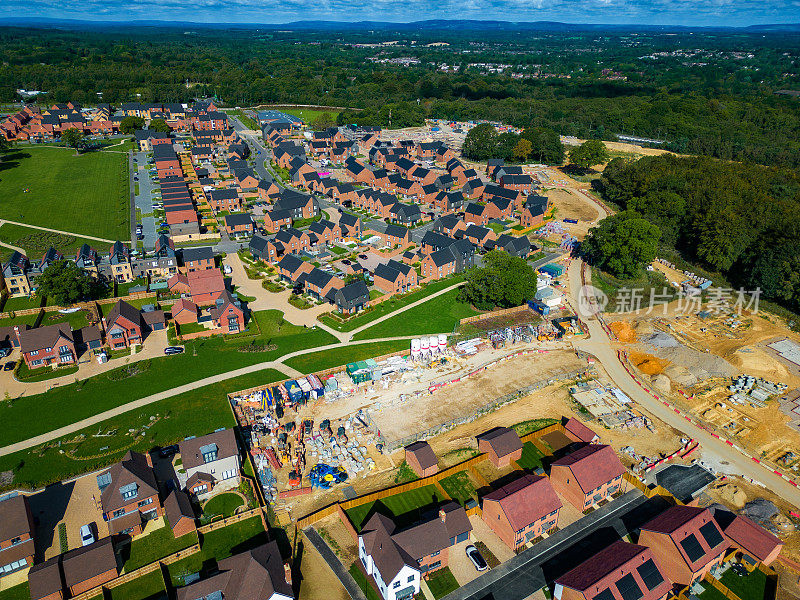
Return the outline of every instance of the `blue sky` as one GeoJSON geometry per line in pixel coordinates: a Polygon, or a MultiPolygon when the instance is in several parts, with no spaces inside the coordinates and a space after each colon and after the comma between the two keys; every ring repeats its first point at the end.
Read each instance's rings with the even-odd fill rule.
{"type": "Polygon", "coordinates": [[[319,19],[340,21],[375,20],[401,22],[425,19],[491,19],[515,21],[551,20],[572,23],[657,24],[699,26],[729,25],[740,26],[755,24],[800,22],[800,0],[319,0],[312,2],[303,0],[148,0],[0,0],[0,17],[46,17],[97,20],[151,20],[258,23],[282,23],[300,20],[319,19]]]}

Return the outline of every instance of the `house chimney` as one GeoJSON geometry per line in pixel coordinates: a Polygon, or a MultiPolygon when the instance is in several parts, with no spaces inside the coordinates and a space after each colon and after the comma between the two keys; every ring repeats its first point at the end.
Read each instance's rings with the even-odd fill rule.
{"type": "Polygon", "coordinates": [[[18,326],[16,325],[15,324],[13,328],[18,342],[21,344],[20,335],[20,330],[18,326]]]}
{"type": "Polygon", "coordinates": [[[292,583],[292,573],[291,566],[288,562],[284,564],[284,569],[285,579],[287,583],[291,585],[292,583]]]}
{"type": "Polygon", "coordinates": [[[107,324],[106,317],[104,316],[102,317],[102,321],[103,331],[106,332],[107,332],[107,324]]]}
{"type": "Polygon", "coordinates": [[[446,522],[446,512],[442,509],[440,509],[439,512],[439,516],[442,522],[446,522]]]}

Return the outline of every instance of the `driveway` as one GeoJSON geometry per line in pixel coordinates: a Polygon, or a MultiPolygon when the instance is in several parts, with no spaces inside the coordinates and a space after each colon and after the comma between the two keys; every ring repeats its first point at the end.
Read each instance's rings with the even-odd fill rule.
{"type": "Polygon", "coordinates": [[[465,551],[466,547],[474,543],[471,539],[457,544],[448,549],[448,566],[453,575],[458,583],[462,586],[477,578],[482,573],[477,571],[471,560],[467,556],[465,551]]]}
{"type": "MultiPolygon", "coordinates": [[[[148,171],[147,158],[147,154],[143,152],[133,154],[137,162],[131,162],[135,166],[132,170],[132,175],[138,176],[138,181],[132,182],[132,191],[134,194],[134,199],[135,207],[140,210],[142,215],[147,215],[153,212],[153,193],[158,191],[159,187],[157,183],[152,182],[148,171]],[[135,193],[136,183],[140,189],[138,194],[135,193]]],[[[147,217],[143,216],[141,220],[143,227],[144,238],[143,242],[145,250],[151,250],[155,247],[155,243],[158,236],[156,219],[151,216],[147,217]]],[[[135,222],[133,226],[135,229],[135,222]]]]}
{"type": "Polygon", "coordinates": [[[478,577],[457,590],[445,596],[445,600],[481,600],[487,598],[494,598],[506,600],[523,600],[599,551],[632,532],[667,508],[669,504],[659,496],[648,500],[639,490],[634,490],[593,512],[582,519],[558,531],[551,536],[478,577]]]}

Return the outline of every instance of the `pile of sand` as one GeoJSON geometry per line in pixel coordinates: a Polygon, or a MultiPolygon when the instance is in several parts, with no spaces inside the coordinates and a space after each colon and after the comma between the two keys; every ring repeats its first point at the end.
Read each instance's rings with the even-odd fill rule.
{"type": "Polygon", "coordinates": [[[625,321],[617,321],[610,324],[609,326],[619,340],[623,342],[637,342],[637,337],[636,332],[629,322],[625,321]]]}
{"type": "Polygon", "coordinates": [[[669,394],[671,391],[671,383],[670,379],[666,376],[662,374],[659,374],[654,376],[651,380],[653,389],[663,394],[669,394]]]}
{"type": "Polygon", "coordinates": [[[695,385],[698,381],[697,377],[695,376],[685,367],[677,365],[673,365],[664,370],[664,375],[670,379],[675,385],[683,387],[689,387],[695,385]]]}
{"type": "Polygon", "coordinates": [[[738,508],[744,507],[747,499],[746,493],[738,487],[734,485],[729,484],[718,488],[722,498],[728,505],[738,508]]]}
{"type": "Polygon", "coordinates": [[[639,352],[630,352],[629,357],[630,361],[643,373],[650,376],[661,374],[664,369],[669,363],[654,356],[653,355],[639,352]]]}
{"type": "Polygon", "coordinates": [[[638,320],[635,327],[636,333],[640,336],[645,336],[654,333],[654,327],[651,321],[647,320],[638,320]]]}
{"type": "Polygon", "coordinates": [[[642,338],[643,342],[657,348],[672,348],[680,346],[680,343],[672,336],[664,332],[657,331],[642,338]]]}

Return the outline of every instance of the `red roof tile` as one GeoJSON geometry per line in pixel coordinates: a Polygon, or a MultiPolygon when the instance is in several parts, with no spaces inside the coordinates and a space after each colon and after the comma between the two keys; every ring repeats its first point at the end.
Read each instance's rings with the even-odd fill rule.
{"type": "Polygon", "coordinates": [[[570,468],[577,482],[583,491],[587,493],[623,474],[625,469],[613,449],[607,445],[597,445],[589,444],[553,462],[551,467],[564,466],[570,468]]]}
{"type": "Polygon", "coordinates": [[[776,536],[761,527],[748,518],[743,516],[739,515],[725,528],[724,533],[731,541],[752,556],[762,561],[766,559],[776,548],[783,545],[783,542],[776,536]]]}
{"type": "Polygon", "coordinates": [[[484,500],[497,501],[515,532],[520,530],[541,518],[560,508],[562,504],[548,478],[527,474],[504,486],[485,495],[484,500]]]}

